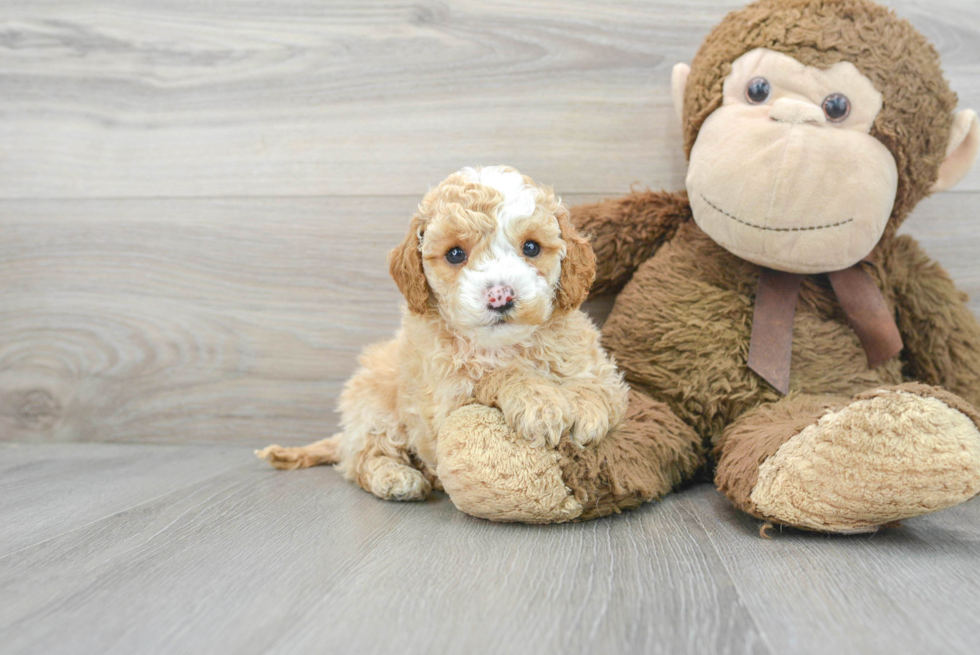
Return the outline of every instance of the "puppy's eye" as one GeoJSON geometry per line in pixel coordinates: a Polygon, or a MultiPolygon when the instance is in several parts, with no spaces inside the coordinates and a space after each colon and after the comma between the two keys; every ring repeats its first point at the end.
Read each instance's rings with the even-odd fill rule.
{"type": "Polygon", "coordinates": [[[761,104],[767,100],[771,92],[771,84],[763,77],[756,77],[749,81],[746,90],[746,96],[749,102],[753,104],[761,104]]]}
{"type": "Polygon", "coordinates": [[[847,97],[842,94],[836,93],[828,96],[824,99],[822,107],[829,121],[834,122],[840,122],[847,118],[850,112],[850,103],[847,97]]]}
{"type": "Polygon", "coordinates": [[[461,247],[455,246],[446,253],[445,257],[448,262],[455,265],[463,263],[466,259],[467,256],[465,251],[461,247]]]}
{"type": "Polygon", "coordinates": [[[540,246],[536,241],[529,240],[524,243],[522,251],[525,256],[532,258],[537,256],[540,252],[540,246]]]}

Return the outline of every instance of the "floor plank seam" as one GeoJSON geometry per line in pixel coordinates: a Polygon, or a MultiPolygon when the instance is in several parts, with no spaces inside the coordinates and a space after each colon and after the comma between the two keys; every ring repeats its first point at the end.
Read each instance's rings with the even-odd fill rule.
{"type": "Polygon", "coordinates": [[[694,518],[697,523],[702,529],[717,557],[729,578],[742,606],[751,620],[770,655],[775,655],[780,651],[775,648],[768,635],[763,629],[759,619],[746,601],[746,597],[732,570],[729,566],[710,531],[690,499],[684,498],[684,507],[694,518]]]}
{"type": "MultiPolygon", "coordinates": [[[[0,203],[45,202],[57,203],[100,202],[217,201],[249,201],[339,199],[393,199],[418,200],[427,190],[421,187],[418,193],[397,193],[393,194],[379,193],[348,194],[244,195],[157,195],[135,196],[82,196],[78,197],[64,196],[32,196],[0,197],[0,203]]],[[[661,185],[636,182],[621,189],[601,191],[564,191],[561,197],[576,196],[619,196],[629,192],[632,187],[643,188],[656,188],[661,185]]],[[[975,191],[949,191],[945,193],[971,193],[980,194],[980,190],[975,191]]]]}
{"type": "MultiPolygon", "coordinates": [[[[247,195],[236,194],[226,195],[144,195],[122,196],[15,196],[0,197],[0,203],[48,202],[55,203],[102,202],[211,201],[253,201],[339,199],[393,199],[418,200],[427,190],[420,188],[419,193],[383,193],[339,194],[335,193],[315,194],[291,194],[273,195],[269,194],[247,195]]],[[[591,196],[619,196],[629,193],[634,187],[639,190],[648,189],[660,189],[664,186],[651,181],[641,181],[637,180],[621,188],[606,190],[585,190],[563,191],[560,197],[591,196]]],[[[940,193],[935,196],[961,196],[980,195],[980,189],[963,189],[953,188],[940,193]]]]}

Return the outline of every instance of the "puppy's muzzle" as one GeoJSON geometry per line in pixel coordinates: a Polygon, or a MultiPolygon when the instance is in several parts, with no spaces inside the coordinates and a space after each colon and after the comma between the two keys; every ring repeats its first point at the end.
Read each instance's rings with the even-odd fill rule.
{"type": "Polygon", "coordinates": [[[503,314],[513,308],[516,297],[514,291],[510,286],[498,284],[490,287],[486,291],[487,308],[495,312],[503,314]]]}

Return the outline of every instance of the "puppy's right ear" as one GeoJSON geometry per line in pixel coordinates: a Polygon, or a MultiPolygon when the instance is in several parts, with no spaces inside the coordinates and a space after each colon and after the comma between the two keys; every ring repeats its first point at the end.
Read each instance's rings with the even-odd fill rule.
{"type": "Polygon", "coordinates": [[[423,314],[428,310],[429,289],[423,270],[421,251],[422,224],[417,214],[412,220],[409,230],[401,244],[393,249],[389,254],[388,258],[390,273],[406,300],[410,311],[416,314],[423,314]]]}
{"type": "Polygon", "coordinates": [[[566,255],[561,262],[561,270],[556,297],[560,309],[567,310],[577,309],[587,299],[590,288],[596,277],[596,256],[588,240],[577,233],[570,220],[570,213],[564,206],[560,206],[556,214],[562,238],[566,246],[566,255]]]}

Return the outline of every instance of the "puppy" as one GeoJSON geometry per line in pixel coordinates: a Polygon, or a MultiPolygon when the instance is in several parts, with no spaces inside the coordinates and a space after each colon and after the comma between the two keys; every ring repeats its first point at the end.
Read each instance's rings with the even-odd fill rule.
{"type": "Polygon", "coordinates": [[[292,469],[335,463],[344,476],[383,499],[420,500],[440,484],[436,476],[436,438],[445,419],[458,408],[475,402],[499,408],[516,433],[534,444],[555,446],[565,436],[580,446],[600,439],[620,422],[627,406],[627,386],[600,345],[598,330],[579,308],[595,275],[595,256],[587,241],[574,231],[567,211],[549,188],[540,186],[510,167],[465,168],[449,177],[424,197],[402,243],[389,254],[390,272],[407,302],[401,328],[393,340],[366,348],[360,359],[361,367],[347,383],[340,399],[343,433],[302,448],[271,446],[256,453],[277,468],[292,469]]]}

